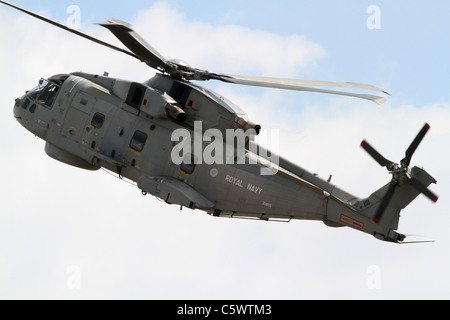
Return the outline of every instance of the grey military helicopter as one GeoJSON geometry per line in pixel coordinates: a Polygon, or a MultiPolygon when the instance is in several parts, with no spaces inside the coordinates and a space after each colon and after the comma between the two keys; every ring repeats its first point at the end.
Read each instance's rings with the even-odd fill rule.
{"type": "MultiPolygon", "coordinates": [[[[58,75],[39,80],[37,86],[15,101],[14,116],[21,125],[34,134],[46,141],[45,151],[51,158],[82,169],[92,170],[105,169],[135,182],[143,194],[150,194],[170,204],[204,211],[215,217],[245,218],[269,221],[317,220],[330,227],[348,227],[374,236],[380,240],[398,243],[425,242],[429,239],[398,233],[400,212],[422,193],[435,203],[439,198],[427,188],[437,181],[423,169],[410,166],[412,156],[430,128],[427,123],[413,141],[399,164],[386,159],[364,140],[360,146],[393,176],[389,183],[365,198],[356,197],[317,176],[279,156],[274,158],[270,151],[256,144],[254,138],[262,130],[260,125],[253,123],[244,112],[224,97],[191,82],[215,80],[234,84],[341,95],[364,99],[381,104],[387,99],[380,96],[317,88],[322,86],[370,90],[388,94],[381,89],[363,84],[242,76],[214,73],[192,67],[182,60],[167,60],[135,32],[129,24],[112,18],[99,25],[111,31],[130,51],[118,47],[4,1],[0,2],[77,35],[140,60],[158,71],[155,77],[142,84],[109,77],[79,72],[58,75]],[[209,163],[198,161],[196,154],[183,153],[180,163],[173,162],[174,147],[181,145],[173,142],[173,132],[181,129],[193,136],[213,130],[225,137],[228,130],[243,133],[245,143],[241,151],[233,140],[231,160],[221,163],[209,163]],[[273,174],[260,174],[267,169],[273,174]]],[[[214,139],[204,139],[200,142],[203,150],[217,140],[217,134],[214,139]]]]}

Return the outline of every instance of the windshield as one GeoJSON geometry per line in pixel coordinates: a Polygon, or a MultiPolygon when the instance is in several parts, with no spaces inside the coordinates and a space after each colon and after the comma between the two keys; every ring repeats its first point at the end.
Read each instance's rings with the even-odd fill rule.
{"type": "Polygon", "coordinates": [[[38,86],[27,92],[27,94],[30,98],[35,99],[39,96],[48,84],[49,83],[47,80],[43,79],[42,78],[39,82],[38,86]]]}
{"type": "Polygon", "coordinates": [[[49,83],[45,88],[43,92],[40,95],[38,99],[38,103],[41,103],[46,105],[50,107],[52,106],[55,99],[59,90],[59,86],[55,84],[51,83],[49,83]]]}
{"type": "Polygon", "coordinates": [[[27,93],[28,97],[35,100],[39,103],[47,106],[51,108],[53,104],[58,92],[60,87],[56,84],[48,81],[44,79],[41,79],[38,85],[27,93]]]}

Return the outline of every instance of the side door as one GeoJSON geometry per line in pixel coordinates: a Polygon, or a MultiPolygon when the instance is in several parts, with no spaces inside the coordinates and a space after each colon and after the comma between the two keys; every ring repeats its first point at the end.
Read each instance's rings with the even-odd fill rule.
{"type": "Polygon", "coordinates": [[[118,108],[112,116],[108,126],[105,131],[104,138],[96,144],[96,148],[101,154],[111,159],[115,163],[120,164],[126,167],[131,166],[131,158],[128,150],[130,143],[130,141],[134,133],[133,126],[136,121],[136,115],[119,108],[118,108]]]}
{"type": "Polygon", "coordinates": [[[117,107],[101,99],[97,99],[96,103],[89,116],[86,128],[83,133],[82,139],[84,144],[89,148],[98,152],[103,142],[107,137],[108,129],[110,127],[112,120],[114,116],[114,112],[117,107]]]}
{"type": "Polygon", "coordinates": [[[82,143],[82,139],[88,127],[88,119],[91,113],[96,102],[96,98],[93,97],[81,91],[75,94],[73,101],[71,105],[66,114],[64,122],[62,131],[62,135],[78,143],[82,143]]]}

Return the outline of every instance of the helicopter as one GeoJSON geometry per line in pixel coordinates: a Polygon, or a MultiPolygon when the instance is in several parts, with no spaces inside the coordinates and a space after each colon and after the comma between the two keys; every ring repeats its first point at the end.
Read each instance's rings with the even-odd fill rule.
{"type": "Polygon", "coordinates": [[[191,67],[187,62],[177,59],[168,60],[149,44],[124,21],[111,18],[99,25],[109,30],[129,50],[123,49],[35,13],[1,0],[4,4],[71,33],[139,60],[159,72],[143,84],[102,75],[76,72],[39,79],[37,86],[15,100],[13,109],[14,117],[24,128],[45,141],[45,152],[53,159],[81,169],[94,171],[103,169],[134,182],[144,195],[151,195],[163,200],[168,204],[205,212],[214,217],[239,218],[272,221],[310,220],[323,222],[326,226],[335,228],[346,227],[368,234],[379,240],[396,243],[428,242],[433,240],[398,232],[401,211],[422,194],[434,202],[438,202],[438,196],[427,188],[437,180],[420,167],[411,167],[412,157],[429,130],[431,125],[425,124],[406,151],[404,159],[397,163],[387,159],[365,140],[360,145],[380,166],[385,167],[392,176],[391,181],[367,197],[357,197],[332,184],[331,179],[325,180],[256,143],[255,138],[262,130],[262,126],[253,122],[243,110],[221,95],[194,83],[211,80],[240,85],[338,95],[368,100],[381,105],[387,100],[380,94],[389,95],[386,91],[367,84],[246,76],[215,73],[191,67]],[[323,89],[327,87],[376,91],[378,95],[323,89]]]}

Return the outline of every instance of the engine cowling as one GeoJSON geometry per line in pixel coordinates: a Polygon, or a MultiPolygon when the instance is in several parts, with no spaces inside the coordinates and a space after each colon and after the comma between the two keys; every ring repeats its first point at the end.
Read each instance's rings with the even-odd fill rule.
{"type": "Polygon", "coordinates": [[[141,111],[145,113],[154,118],[166,118],[179,123],[182,123],[186,121],[187,117],[186,113],[183,111],[175,100],[165,93],[153,89],[149,87],[147,87],[144,97],[144,101],[141,107],[141,111]]]}

